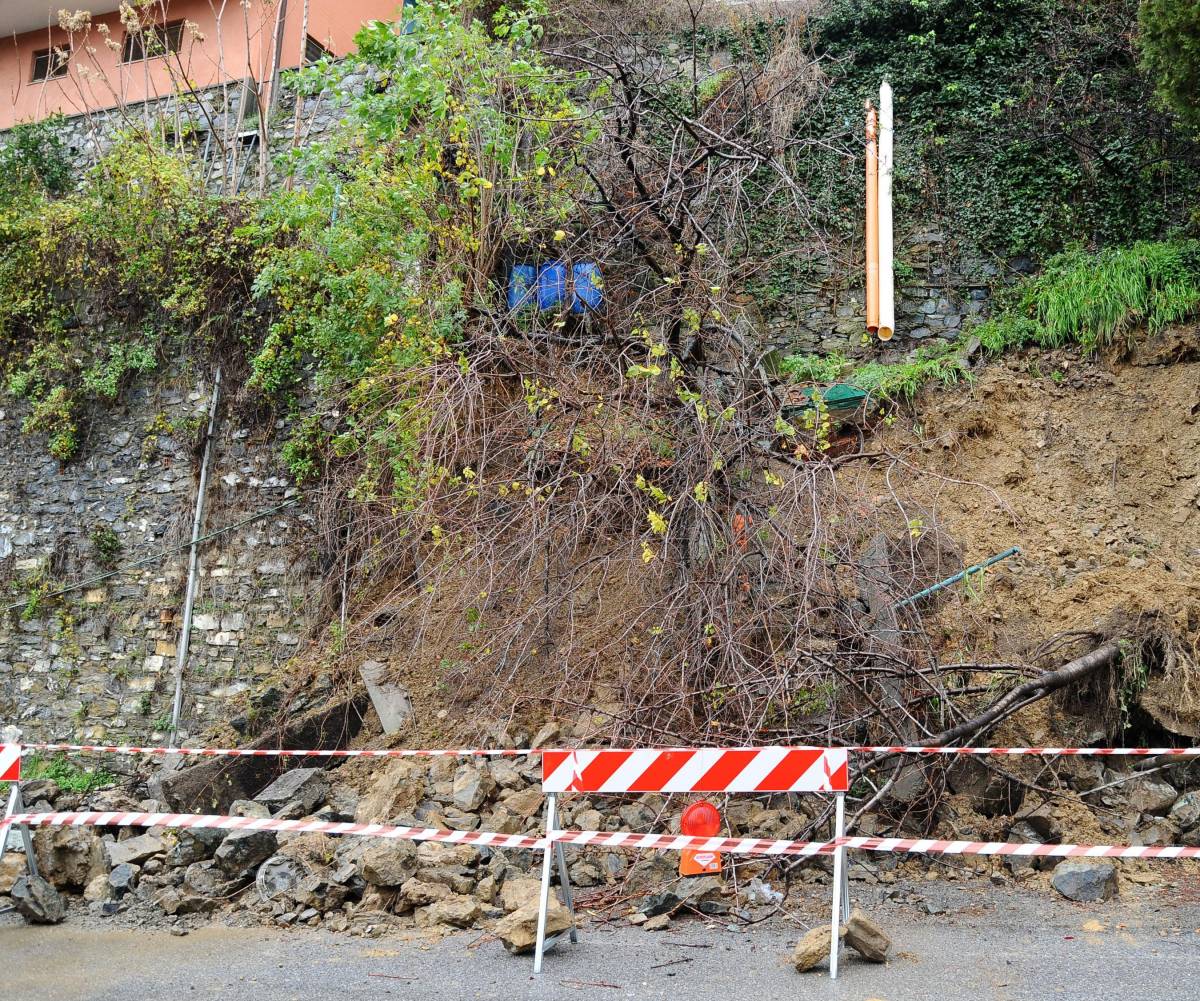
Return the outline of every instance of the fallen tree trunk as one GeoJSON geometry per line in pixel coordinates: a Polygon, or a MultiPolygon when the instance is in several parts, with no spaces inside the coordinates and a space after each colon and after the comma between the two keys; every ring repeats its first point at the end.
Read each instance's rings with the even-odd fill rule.
{"type": "Polygon", "coordinates": [[[1115,661],[1120,655],[1120,647],[1116,641],[1104,645],[1054,671],[1044,673],[1013,688],[980,715],[925,740],[916,742],[913,746],[932,747],[947,745],[978,733],[1007,717],[1025,705],[1038,700],[1074,682],[1115,661]]]}
{"type": "MultiPolygon", "coordinates": [[[[925,747],[947,746],[975,736],[1032,703],[1085,677],[1117,660],[1121,653],[1119,643],[1114,641],[1103,645],[1055,670],[1046,672],[1015,687],[998,699],[982,713],[953,727],[922,741],[913,742],[908,746],[925,747]]],[[[861,818],[886,797],[893,788],[902,771],[901,762],[897,761],[892,774],[867,802],[854,813],[847,826],[848,831],[854,829],[861,818]]],[[[874,757],[863,769],[871,768],[890,758],[901,756],[885,751],[874,757]]]]}

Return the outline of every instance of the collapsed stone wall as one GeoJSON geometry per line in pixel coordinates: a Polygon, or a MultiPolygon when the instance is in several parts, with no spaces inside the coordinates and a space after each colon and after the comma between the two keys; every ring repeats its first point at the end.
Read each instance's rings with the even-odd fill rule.
{"type": "MultiPolygon", "coordinates": [[[[199,475],[198,441],[203,436],[212,384],[191,374],[178,373],[131,389],[118,407],[97,416],[84,435],[79,458],[64,466],[50,457],[40,436],[21,433],[27,405],[6,400],[0,413],[0,720],[21,727],[26,740],[160,740],[170,715],[190,537],[199,475]],[[59,588],[86,581],[91,582],[56,598],[59,588]],[[107,576],[111,568],[142,564],[107,576]]],[[[189,656],[185,673],[184,733],[195,733],[232,715],[230,704],[294,654],[304,635],[304,600],[313,576],[309,561],[311,516],[297,503],[203,543],[189,656]]],[[[283,471],[270,433],[247,427],[224,407],[214,437],[204,531],[210,533],[298,497],[283,471]]]]}

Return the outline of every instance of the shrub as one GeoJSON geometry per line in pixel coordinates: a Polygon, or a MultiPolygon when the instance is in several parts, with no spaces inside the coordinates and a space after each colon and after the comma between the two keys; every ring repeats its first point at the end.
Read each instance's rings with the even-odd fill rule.
{"type": "Polygon", "coordinates": [[[1154,82],[1156,93],[1163,102],[1192,126],[1200,127],[1200,2],[1196,0],[1141,0],[1138,15],[1138,43],[1143,67],[1154,82]]]}

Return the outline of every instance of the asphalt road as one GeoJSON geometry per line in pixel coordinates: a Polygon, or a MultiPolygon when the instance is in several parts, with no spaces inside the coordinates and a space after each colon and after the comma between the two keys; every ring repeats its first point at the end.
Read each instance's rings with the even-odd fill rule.
{"type": "Polygon", "coordinates": [[[23,1001],[282,1001],[362,997],[404,1001],[465,1001],[469,999],[687,999],[693,1001],[812,999],[819,1001],[1109,1001],[1195,1001],[1200,995],[1200,906],[1178,889],[1148,887],[1103,904],[1075,905],[1039,892],[997,888],[980,883],[929,889],[910,901],[882,902],[880,888],[856,888],[856,896],[893,937],[896,949],[890,963],[878,967],[847,956],[836,983],[824,971],[798,975],[786,961],[799,930],[776,918],[738,933],[685,918],[664,932],[650,933],[623,924],[585,929],[577,946],[563,944],[548,956],[542,977],[533,979],[530,959],[506,955],[499,943],[475,932],[432,942],[415,934],[368,939],[301,929],[284,931],[207,926],[180,938],[166,932],[111,927],[80,921],[53,927],[27,927],[8,917],[0,925],[1,997],[23,1001]],[[943,914],[927,915],[926,898],[946,908],[943,914]]]}

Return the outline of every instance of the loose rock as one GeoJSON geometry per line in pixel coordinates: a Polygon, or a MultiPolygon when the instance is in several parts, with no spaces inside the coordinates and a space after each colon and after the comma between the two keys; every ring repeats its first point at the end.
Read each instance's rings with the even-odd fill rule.
{"type": "Polygon", "coordinates": [[[131,863],[138,864],[163,851],[164,847],[164,842],[161,836],[151,833],[147,833],[142,835],[107,844],[108,859],[111,866],[115,866],[131,863]]]}
{"type": "MultiPolygon", "coordinates": [[[[494,933],[501,941],[507,951],[514,954],[531,952],[535,945],[539,910],[537,900],[533,900],[508,915],[497,923],[494,933]]],[[[572,921],[570,911],[553,895],[548,906],[546,929],[546,939],[571,929],[572,921]]]]}
{"type": "Polygon", "coordinates": [[[274,832],[264,831],[244,830],[231,832],[222,842],[215,853],[214,858],[217,866],[231,878],[239,878],[247,875],[275,852],[277,845],[277,838],[274,832]]]}
{"type": "Polygon", "coordinates": [[[881,927],[864,914],[860,909],[854,907],[844,929],[845,942],[865,959],[875,963],[885,962],[892,944],[890,939],[881,927]]]}
{"type": "Polygon", "coordinates": [[[830,926],[822,925],[813,928],[798,942],[793,952],[792,961],[795,968],[798,972],[806,972],[814,968],[821,962],[829,957],[832,939],[830,926]]]}
{"type": "Polygon", "coordinates": [[[10,895],[16,909],[28,922],[36,924],[58,924],[65,918],[65,908],[61,897],[56,889],[46,880],[38,876],[26,876],[17,879],[12,888],[10,895]]]}
{"type": "Polygon", "coordinates": [[[458,810],[469,813],[478,810],[487,800],[496,787],[496,782],[488,771],[477,766],[467,766],[459,770],[453,781],[453,804],[458,810]]]}
{"type": "Polygon", "coordinates": [[[401,886],[416,874],[418,867],[418,850],[415,842],[394,840],[375,840],[364,849],[359,860],[363,877],[368,884],[379,886],[401,886]]]}
{"type": "Polygon", "coordinates": [[[1112,864],[1104,862],[1080,861],[1066,861],[1061,863],[1054,869],[1051,881],[1053,887],[1061,894],[1068,899],[1081,902],[1090,902],[1109,899],[1119,891],[1116,870],[1112,864]]]}
{"type": "Polygon", "coordinates": [[[275,811],[294,801],[298,801],[302,810],[301,815],[312,812],[319,805],[324,802],[329,790],[328,775],[322,768],[296,768],[284,773],[256,795],[255,801],[275,811]]]}

